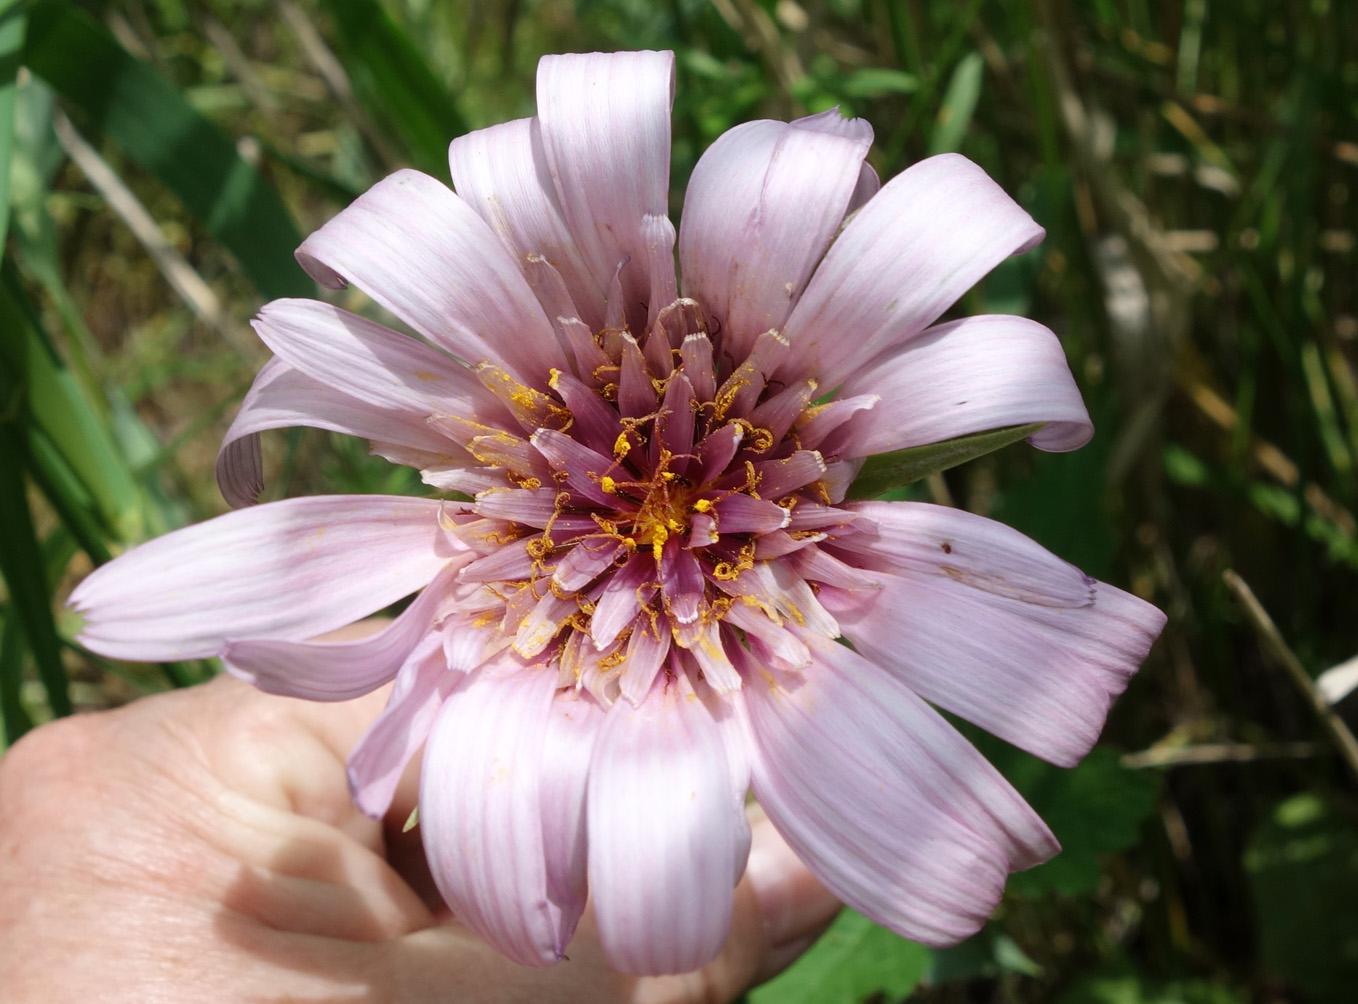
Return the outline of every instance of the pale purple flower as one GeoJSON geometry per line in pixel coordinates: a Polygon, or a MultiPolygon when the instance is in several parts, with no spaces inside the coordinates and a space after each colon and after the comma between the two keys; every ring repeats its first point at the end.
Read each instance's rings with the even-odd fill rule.
{"type": "Polygon", "coordinates": [[[1004,427],[1045,422],[1030,442],[1048,451],[1078,448],[1093,431],[1055,335],[1019,316],[985,316],[934,324],[945,309],[1003,258],[1035,246],[1044,232],[974,164],[954,154],[924,160],[882,187],[864,160],[872,130],[833,111],[792,122],[752,121],[722,135],[693,170],[678,237],[667,215],[673,55],[641,52],[544,57],[538,71],[538,116],[478,131],[451,144],[452,190],[408,170],[383,180],[303,243],[297,258],[326,287],[353,282],[423,337],[414,339],[319,301],[283,300],[265,306],[254,327],[276,356],[262,369],[221,450],[218,479],[232,504],[249,504],[260,488],[259,431],[300,424],[354,434],[468,503],[396,497],[309,497],[246,508],[145,544],[88,577],[71,599],[85,617],[81,643],[112,658],[167,660],[220,656],[230,670],[270,692],[341,701],[396,680],[389,703],[348,763],[356,804],[374,816],[386,811],[405,763],[425,743],[419,825],[436,882],[455,914],[511,959],[535,966],[561,959],[589,892],[606,956],[616,968],[643,974],[691,970],[712,958],[727,933],[732,891],[748,856],[747,790],[815,873],[845,901],[904,936],[937,945],[972,934],[992,912],[1008,875],[1056,853],[1053,835],[1017,793],[930,705],[942,707],[1055,764],[1076,764],[1165,621],[1159,610],[1085,575],[1013,530],[966,512],[921,503],[844,501],[865,456],[1004,427]],[[308,641],[416,592],[415,600],[380,633],[359,642],[308,641]]]}

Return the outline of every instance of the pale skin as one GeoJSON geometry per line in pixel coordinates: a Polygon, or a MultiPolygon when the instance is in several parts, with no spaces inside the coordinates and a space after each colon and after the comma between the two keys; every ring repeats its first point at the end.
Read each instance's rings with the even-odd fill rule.
{"type": "Polygon", "coordinates": [[[284,1001],[373,1002],[561,1002],[672,1004],[725,1002],[789,964],[825,927],[840,906],[797,860],[766,820],[756,820],[750,866],[735,891],[732,931],[717,959],[697,973],[640,979],[611,972],[604,962],[587,912],[564,962],[547,969],[522,968],[503,959],[450,916],[434,891],[415,832],[401,833],[414,805],[417,775],[413,765],[385,821],[369,820],[350,806],[343,758],[383,704],[383,693],[334,705],[262,695],[238,681],[222,677],[199,687],[141,700],[115,711],[75,716],[37,729],[0,759],[0,981],[7,1000],[50,1002],[229,1002],[284,1001]]]}

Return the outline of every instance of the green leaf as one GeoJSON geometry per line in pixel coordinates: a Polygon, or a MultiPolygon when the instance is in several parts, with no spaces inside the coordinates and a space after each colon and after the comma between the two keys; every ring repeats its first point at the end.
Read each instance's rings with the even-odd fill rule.
{"type": "Polygon", "coordinates": [[[1243,861],[1256,905],[1261,966],[1303,992],[1305,999],[1321,1004],[1350,1002],[1358,976],[1358,917],[1352,906],[1358,899],[1358,827],[1317,795],[1301,794],[1283,801],[1249,839],[1243,861]]]}
{"type": "Polygon", "coordinates": [[[954,70],[943,98],[934,127],[930,135],[928,150],[930,155],[957,150],[969,126],[979,99],[983,79],[984,61],[979,52],[972,52],[962,58],[954,70]]]}
{"type": "Polygon", "coordinates": [[[442,178],[448,174],[447,148],[452,139],[468,130],[447,87],[438,79],[414,42],[377,0],[328,0],[325,6],[334,21],[339,49],[358,93],[371,115],[380,122],[390,122],[406,145],[417,166],[442,178]]]}
{"type": "Polygon", "coordinates": [[[920,79],[913,74],[894,69],[874,67],[867,67],[856,70],[845,77],[840,88],[846,96],[860,98],[870,98],[893,94],[912,94],[920,88],[920,79]]]}
{"type": "Polygon", "coordinates": [[[1040,429],[1044,423],[1035,423],[1022,426],[1014,426],[950,440],[869,457],[849,491],[850,498],[868,499],[993,452],[1030,436],[1040,429]]]}
{"type": "Polygon", "coordinates": [[[1073,896],[1094,893],[1101,877],[1100,855],[1131,848],[1138,841],[1142,824],[1154,812],[1158,789],[1157,781],[1145,773],[1122,767],[1116,751],[1098,746],[1075,768],[1068,770],[1052,766],[1016,750],[985,752],[1047,822],[1062,845],[1062,851],[1051,861],[1011,877],[1008,888],[1015,895],[1035,896],[1050,892],[1073,896]]]}
{"type": "Polygon", "coordinates": [[[26,18],[17,0],[0,0],[0,248],[4,247],[8,227],[9,213],[10,164],[13,148],[17,90],[17,72],[21,63],[26,25],[26,18]]]}
{"type": "Polygon", "coordinates": [[[68,4],[47,0],[31,7],[25,51],[25,64],[84,112],[94,127],[108,135],[130,158],[158,177],[183,203],[187,210],[235,256],[262,295],[268,298],[313,295],[314,287],[291,256],[301,239],[279,197],[216,127],[192,108],[178,90],[151,67],[130,55],[90,16],[68,4]]]}
{"type": "Polygon", "coordinates": [[[931,958],[927,949],[885,930],[854,911],[845,909],[815,946],[784,973],[748,994],[750,1004],[855,1004],[872,995],[882,993],[892,1001],[909,995],[928,970],[931,958]]]}
{"type": "MultiPolygon", "coordinates": [[[[72,374],[60,362],[10,264],[6,263],[0,276],[0,357],[13,375],[15,406],[25,409],[94,500],[105,528],[120,541],[135,537],[141,522],[139,498],[130,474],[106,429],[82,394],[72,374]]],[[[72,499],[72,507],[82,504],[80,500],[72,499]]]]}

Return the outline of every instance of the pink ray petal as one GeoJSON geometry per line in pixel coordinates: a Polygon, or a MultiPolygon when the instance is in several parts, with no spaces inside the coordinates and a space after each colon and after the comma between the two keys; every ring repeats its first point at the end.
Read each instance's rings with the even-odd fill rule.
{"type": "Polygon", "coordinates": [[[633,706],[638,706],[650,691],[653,683],[670,650],[671,634],[663,623],[653,625],[643,614],[636,620],[631,634],[628,639],[624,662],[621,667],[620,692],[633,706]]]}
{"type": "Polygon", "coordinates": [[[698,560],[691,551],[685,548],[678,536],[668,539],[663,548],[660,565],[660,582],[667,611],[680,623],[690,623],[698,617],[700,603],[703,599],[706,582],[698,560]]]}
{"type": "Polygon", "coordinates": [[[656,564],[649,553],[636,553],[611,576],[596,604],[590,623],[590,632],[595,646],[601,649],[611,644],[642,610],[643,601],[648,602],[660,584],[655,580],[656,564]]]}
{"type": "Polygon", "coordinates": [[[433,647],[418,646],[401,668],[385,708],[364,733],[348,757],[347,772],[350,790],[355,805],[368,816],[379,820],[387,813],[406,766],[423,744],[448,693],[465,678],[462,674],[450,671],[437,636],[432,634],[433,647]]]}
{"type": "Polygon", "coordinates": [[[528,579],[534,570],[535,560],[528,551],[524,540],[515,540],[498,547],[490,553],[471,562],[462,569],[458,578],[461,583],[512,581],[528,579]]]}
{"type": "MultiPolygon", "coordinates": [[[[594,389],[570,374],[558,372],[551,377],[551,387],[571,411],[575,419],[570,432],[580,443],[599,453],[611,454],[618,435],[622,430],[617,410],[605,402],[594,389]]],[[[590,345],[594,344],[591,336],[590,345]]]]}
{"type": "Polygon", "coordinates": [[[1094,431],[1059,340],[1049,329],[1025,318],[1003,315],[970,317],[930,328],[895,352],[852,377],[842,388],[843,395],[878,395],[881,400],[874,408],[854,415],[825,445],[829,452],[854,457],[924,445],[1002,427],[1042,422],[1048,423],[1028,439],[1033,446],[1050,451],[1070,451],[1086,444],[1094,431]]]}
{"type": "Polygon", "coordinates": [[[319,701],[346,701],[367,693],[392,680],[420,641],[429,636],[446,591],[469,555],[464,554],[444,567],[400,615],[379,631],[357,640],[332,642],[261,639],[227,640],[218,654],[228,672],[266,692],[319,701]]]}
{"type": "Polygon", "coordinates": [[[588,855],[585,807],[588,775],[593,746],[604,721],[604,710],[587,693],[559,691],[553,700],[545,734],[540,787],[542,804],[543,835],[549,898],[562,909],[562,930],[573,930],[586,903],[588,855]]]}
{"type": "Polygon", "coordinates": [[[754,463],[754,468],[758,479],[758,490],[761,496],[767,499],[776,499],[818,480],[826,473],[827,467],[819,452],[808,450],[797,450],[784,459],[754,463]]]}
{"type": "Polygon", "coordinates": [[[810,649],[794,633],[772,619],[764,611],[738,603],[732,605],[726,616],[727,621],[755,638],[765,646],[769,660],[784,670],[797,671],[806,668],[811,662],[810,649]]]}
{"type": "Polygon", "coordinates": [[[880,573],[884,588],[874,593],[858,593],[835,611],[841,627],[860,652],[890,670],[924,698],[1053,763],[1072,767],[1096,742],[1111,704],[1137,669],[1166,621],[1161,611],[1117,589],[1091,579],[1011,529],[956,510],[923,505],[922,520],[910,513],[878,515],[883,508],[911,503],[877,503],[868,508],[897,546],[882,549],[902,556],[895,575],[880,573]],[[928,546],[941,537],[951,553],[928,546]]]}
{"type": "Polygon", "coordinates": [[[863,119],[848,122],[832,111],[791,123],[762,120],[741,124],[727,131],[708,148],[695,166],[687,191],[681,225],[680,254],[685,294],[699,300],[722,332],[723,349],[738,360],[746,357],[759,333],[783,325],[843,219],[859,181],[861,168],[873,134],[863,119]]]}
{"type": "Polygon", "coordinates": [[[599,505],[611,507],[616,501],[616,497],[602,488],[602,477],[611,474],[619,474],[617,462],[612,458],[586,446],[564,433],[548,429],[539,429],[530,438],[531,445],[551,464],[553,469],[566,475],[565,482],[572,490],[599,505]]]}
{"type": "Polygon", "coordinates": [[[515,488],[491,489],[477,496],[474,503],[474,510],[480,515],[514,521],[530,527],[545,528],[556,516],[556,498],[559,490],[549,487],[534,488],[515,488]]]}
{"type": "Polygon", "coordinates": [[[399,412],[421,421],[434,414],[454,415],[483,422],[496,421],[512,429],[512,419],[467,367],[424,343],[326,303],[312,300],[276,300],[263,307],[253,325],[259,336],[276,355],[307,376],[374,407],[399,412]]]}
{"type": "Polygon", "coordinates": [[[968,742],[903,684],[847,648],[808,632],[801,632],[815,659],[815,669],[799,676],[770,669],[771,685],[744,688],[742,696],[753,740],[753,786],[757,798],[788,843],[834,893],[872,919],[910,939],[936,945],[952,943],[980,929],[999,900],[1007,873],[1044,861],[1059,849],[1049,830],[1001,776],[968,742]]]}
{"type": "Polygon", "coordinates": [[[547,316],[577,316],[597,330],[603,319],[604,287],[590,271],[571,237],[547,166],[536,119],[520,119],[474,131],[453,139],[449,151],[452,180],[457,192],[489,225],[507,246],[542,300],[542,289],[531,260],[547,262],[563,283],[572,309],[562,311],[560,302],[553,302],[547,316]]]}
{"type": "Polygon", "coordinates": [[[324,429],[397,446],[409,452],[406,459],[417,459],[421,467],[442,464],[454,466],[474,462],[462,449],[412,413],[381,408],[352,397],[297,371],[277,356],[262,367],[225,436],[216,461],[216,477],[224,498],[235,508],[253,505],[264,486],[259,434],[264,431],[302,426],[324,429]]]}
{"type": "Polygon", "coordinates": [[[620,261],[630,260],[621,274],[623,295],[619,303],[632,330],[642,332],[648,315],[643,308],[652,294],[643,218],[667,215],[670,148],[670,115],[674,86],[674,56],[669,51],[544,55],[537,69],[537,105],[544,155],[565,217],[599,287],[609,289],[620,261]]]}
{"type": "Polygon", "coordinates": [[[569,875],[548,876],[544,826],[543,764],[556,687],[555,673],[524,668],[510,658],[482,668],[448,696],[432,728],[425,753],[420,786],[420,828],[429,865],[438,888],[459,919],[507,957],[523,965],[543,966],[560,960],[572,931],[579,904],[557,898],[574,885],[569,875]]]}
{"type": "Polygon", "coordinates": [[[709,401],[715,399],[716,387],[714,377],[713,346],[707,334],[700,332],[687,334],[679,347],[680,355],[684,371],[692,383],[695,396],[700,402],[709,401]]]}
{"type": "Polygon", "coordinates": [[[752,533],[761,534],[781,529],[787,526],[790,520],[790,512],[772,502],[742,494],[732,494],[714,503],[713,510],[717,516],[719,532],[723,534],[738,533],[752,533]]]}
{"type": "Polygon", "coordinates": [[[668,380],[661,406],[661,417],[656,421],[660,434],[652,439],[652,465],[659,463],[659,451],[662,446],[673,458],[677,458],[670,469],[680,474],[686,474],[689,468],[689,459],[693,452],[697,398],[686,375],[681,372],[668,380]]]}
{"type": "Polygon", "coordinates": [[[661,312],[676,301],[678,291],[674,252],[678,235],[668,216],[663,214],[647,214],[642,221],[642,238],[647,257],[647,268],[650,278],[648,314],[645,331],[654,327],[661,312]]]}
{"type": "Polygon", "coordinates": [[[689,699],[693,692],[684,681],[661,679],[638,708],[621,701],[612,707],[598,736],[591,761],[587,802],[590,885],[602,948],[610,967],[629,973],[677,973],[697,969],[714,957],[726,936],[731,912],[733,877],[738,872],[743,803],[732,795],[731,773],[720,728],[703,702],[689,699]]]}
{"type": "Polygon", "coordinates": [[[851,397],[840,395],[833,400],[807,409],[794,423],[800,444],[809,449],[819,449],[829,436],[861,411],[876,407],[881,399],[875,395],[863,395],[851,397]]]}
{"type": "Polygon", "coordinates": [[[904,569],[944,577],[984,591],[1038,605],[1062,608],[1088,606],[1094,601],[1096,581],[1023,534],[1009,526],[963,510],[926,503],[869,501],[850,504],[849,511],[866,519],[873,530],[834,541],[835,549],[853,552],[855,563],[895,573],[904,569]]]}
{"type": "Polygon", "coordinates": [[[767,430],[775,443],[782,441],[799,417],[803,414],[818,390],[817,382],[809,378],[797,382],[761,402],[749,415],[749,421],[755,427],[767,430]]]}
{"type": "Polygon", "coordinates": [[[468,362],[488,361],[506,367],[522,382],[544,386],[547,367],[566,363],[552,327],[507,249],[479,216],[439,181],[415,171],[401,170],[380,181],[304,241],[297,253],[298,260],[318,282],[335,289],[351,281],[429,340],[468,362]]]}
{"type": "Polygon", "coordinates": [[[859,179],[849,205],[846,216],[855,213],[865,205],[881,188],[880,178],[870,164],[864,162],[860,171],[859,179]]]}
{"type": "Polygon", "coordinates": [[[425,586],[462,547],[439,529],[439,501],[386,496],[316,496],[291,499],[233,512],[153,539],[90,574],[72,593],[69,604],[85,616],[76,638],[89,649],[112,658],[165,661],[214,656],[228,637],[309,638],[354,622],[425,586]]]}
{"type": "Polygon", "coordinates": [[[727,645],[739,645],[732,635],[722,631],[720,623],[705,605],[702,615],[689,622],[672,621],[672,631],[675,644],[688,652],[704,680],[717,692],[724,695],[740,689],[743,681],[727,652],[727,645]]]}
{"type": "Polygon", "coordinates": [[[876,357],[914,338],[1006,256],[1036,246],[1045,232],[976,165],[956,154],[945,154],[920,161],[893,179],[858,212],[831,246],[783,329],[793,348],[778,375],[788,381],[812,375],[826,390],[838,386],[876,357]]]}
{"type": "Polygon", "coordinates": [[[638,343],[629,333],[622,336],[623,346],[618,394],[619,413],[625,418],[635,418],[654,413],[657,403],[656,391],[638,343]]]}
{"type": "Polygon", "coordinates": [[[525,658],[532,658],[542,653],[557,635],[568,618],[580,609],[575,596],[561,597],[548,590],[539,600],[532,610],[519,626],[513,644],[513,651],[525,658]]]}
{"type": "Polygon", "coordinates": [[[553,573],[552,581],[563,590],[574,591],[582,589],[614,565],[616,558],[626,552],[626,548],[612,538],[592,539],[587,538],[576,545],[561,559],[553,573]]]}
{"type": "Polygon", "coordinates": [[[698,467],[693,479],[700,484],[704,483],[725,471],[738,450],[744,435],[741,425],[731,422],[710,433],[699,443],[697,449],[698,467]]]}

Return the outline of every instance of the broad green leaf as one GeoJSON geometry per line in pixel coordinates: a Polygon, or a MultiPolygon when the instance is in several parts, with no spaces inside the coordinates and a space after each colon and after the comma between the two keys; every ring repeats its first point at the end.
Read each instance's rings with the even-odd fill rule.
{"type": "Polygon", "coordinates": [[[880,992],[890,1000],[898,1000],[910,994],[929,968],[930,957],[927,949],[887,931],[851,909],[846,908],[813,948],[784,973],[748,994],[750,1004],[856,1004],[880,992]]]}
{"type": "Polygon", "coordinates": [[[849,491],[850,498],[869,499],[998,450],[1028,437],[1043,427],[1043,422],[1009,427],[946,441],[869,457],[849,491]]]}
{"type": "Polygon", "coordinates": [[[983,79],[984,61],[979,52],[971,52],[960,61],[954,70],[943,98],[934,127],[931,132],[927,152],[935,154],[953,151],[958,149],[970,123],[979,99],[983,79]]]}
{"type": "MultiPolygon", "coordinates": [[[[52,595],[44,571],[43,557],[36,535],[26,494],[23,434],[21,428],[22,410],[6,408],[0,421],[0,570],[10,597],[9,607],[31,650],[53,714],[63,716],[72,712],[64,668],[61,663],[59,642],[51,608],[52,595]]],[[[12,395],[6,404],[16,404],[12,395]]]]}
{"type": "Polygon", "coordinates": [[[0,278],[0,358],[11,371],[23,406],[96,503],[104,527],[117,539],[128,540],[137,535],[141,523],[139,498],[134,483],[106,429],[87,402],[70,371],[61,364],[10,264],[6,264],[0,278]]]}
{"type": "Polygon", "coordinates": [[[21,64],[26,24],[26,18],[17,0],[0,0],[0,248],[4,247],[8,227],[9,211],[10,165],[13,147],[17,88],[17,72],[21,64]]]}
{"type": "Polygon", "coordinates": [[[389,122],[404,141],[416,165],[438,176],[448,175],[447,152],[450,140],[468,130],[450,92],[430,68],[420,50],[378,0],[327,0],[325,6],[334,21],[339,49],[359,95],[371,115],[380,122],[389,122]]]}
{"type": "Polygon", "coordinates": [[[1134,846],[1138,841],[1142,824],[1155,810],[1158,786],[1154,777],[1121,766],[1117,752],[1098,746],[1074,769],[1057,768],[1011,748],[993,750],[983,741],[983,749],[1048,824],[1062,845],[1062,851],[1049,862],[1011,877],[1008,892],[1029,897],[1051,892],[1066,895],[1088,895],[1097,889],[1101,875],[1100,856],[1134,846]]]}
{"type": "Polygon", "coordinates": [[[279,197],[222,133],[189,105],[180,92],[151,67],[127,53],[96,20],[69,4],[46,0],[30,8],[24,63],[82,111],[93,127],[109,136],[133,160],[158,177],[181,200],[188,211],[235,256],[262,295],[268,298],[313,295],[314,286],[291,257],[301,239],[279,197]]]}
{"type": "Polygon", "coordinates": [[[1358,899],[1358,828],[1352,819],[1313,794],[1299,794],[1280,803],[1269,818],[1251,835],[1243,859],[1256,906],[1261,966],[1305,994],[1305,999],[1320,1004],[1345,1004],[1353,999],[1353,988],[1358,982],[1358,915],[1353,908],[1358,899]]]}

